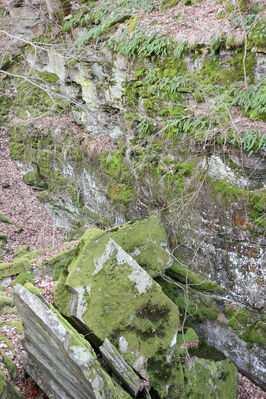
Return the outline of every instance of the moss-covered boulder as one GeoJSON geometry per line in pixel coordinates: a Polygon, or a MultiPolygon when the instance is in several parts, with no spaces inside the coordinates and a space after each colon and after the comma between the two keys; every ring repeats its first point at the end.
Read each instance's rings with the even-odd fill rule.
{"type": "Polygon", "coordinates": [[[92,228],[86,231],[79,243],[76,256],[69,266],[69,274],[61,276],[55,292],[55,304],[62,313],[80,321],[102,342],[106,337],[115,345],[135,369],[155,387],[163,398],[166,393],[168,384],[172,384],[176,396],[180,389],[183,385],[183,375],[176,343],[176,339],[180,325],[178,307],[163,293],[161,288],[139,264],[115,242],[111,236],[101,230],[92,228]],[[158,379],[157,374],[153,372],[152,359],[156,360],[159,369],[164,375],[164,379],[158,379]]]}
{"type": "Polygon", "coordinates": [[[66,269],[70,263],[73,259],[76,253],[76,247],[74,247],[66,250],[60,253],[55,255],[51,258],[42,260],[41,262],[37,264],[37,267],[40,271],[42,275],[52,275],[54,280],[58,280],[59,277],[61,272],[66,269]]]}
{"type": "Polygon", "coordinates": [[[185,387],[185,397],[192,399],[235,399],[237,396],[237,369],[231,362],[227,360],[216,362],[200,358],[194,357],[189,360],[189,361],[184,368],[184,374],[186,382],[185,387]]]}
{"type": "Polygon", "coordinates": [[[16,261],[12,262],[8,262],[0,264],[0,279],[10,276],[15,275],[20,273],[25,272],[30,269],[30,263],[28,260],[28,259],[21,258],[17,258],[16,261]]]}
{"type": "Polygon", "coordinates": [[[155,216],[127,226],[120,230],[110,233],[94,228],[87,230],[82,237],[71,261],[67,268],[63,268],[55,292],[55,304],[61,313],[71,318],[73,322],[87,334],[96,346],[103,342],[106,338],[115,346],[125,359],[143,378],[147,379],[160,398],[174,399],[178,398],[204,398],[204,384],[209,385],[205,397],[209,399],[235,399],[237,382],[236,369],[229,361],[216,362],[212,360],[189,358],[188,349],[198,345],[198,336],[192,328],[180,329],[179,309],[163,292],[161,288],[143,268],[116,241],[136,254],[139,246],[144,250],[156,242],[163,242],[163,230],[155,216]],[[152,228],[149,236],[148,231],[149,222],[158,228],[157,233],[152,228]]]}
{"type": "Polygon", "coordinates": [[[162,271],[172,265],[173,262],[168,248],[166,231],[156,215],[153,215],[148,218],[143,219],[131,224],[125,226],[116,231],[111,233],[111,237],[128,253],[137,261],[139,265],[147,271],[152,277],[156,277],[161,274],[162,271]]]}

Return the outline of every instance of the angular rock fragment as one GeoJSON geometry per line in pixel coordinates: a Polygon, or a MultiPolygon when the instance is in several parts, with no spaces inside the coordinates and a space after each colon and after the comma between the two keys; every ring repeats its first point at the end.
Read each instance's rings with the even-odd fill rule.
{"type": "Polygon", "coordinates": [[[103,345],[99,348],[102,355],[103,355],[104,359],[113,372],[117,375],[123,386],[126,386],[128,391],[135,397],[136,397],[141,387],[141,382],[139,377],[124,359],[116,348],[112,345],[108,339],[105,339],[103,345]]]}
{"type": "Polygon", "coordinates": [[[71,327],[67,321],[49,304],[18,284],[13,291],[15,303],[24,324],[25,339],[23,340],[23,344],[28,356],[24,363],[24,367],[28,373],[47,394],[50,399],[82,399],[86,398],[95,399],[129,399],[130,397],[124,390],[115,383],[101,366],[97,359],[95,354],[89,343],[71,327]]]}

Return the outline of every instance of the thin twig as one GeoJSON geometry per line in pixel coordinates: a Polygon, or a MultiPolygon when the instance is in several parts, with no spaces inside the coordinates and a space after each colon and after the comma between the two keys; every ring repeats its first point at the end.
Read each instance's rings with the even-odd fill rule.
{"type": "Polygon", "coordinates": [[[245,27],[243,15],[240,8],[239,0],[237,0],[237,4],[242,28],[244,36],[244,47],[243,64],[244,82],[244,89],[247,90],[248,88],[248,83],[246,69],[246,65],[247,47],[247,33],[245,27]]]}

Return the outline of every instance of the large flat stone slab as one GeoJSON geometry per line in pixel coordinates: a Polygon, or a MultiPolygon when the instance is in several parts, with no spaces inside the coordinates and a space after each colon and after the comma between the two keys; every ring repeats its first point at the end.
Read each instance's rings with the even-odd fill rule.
{"type": "Polygon", "coordinates": [[[28,373],[47,394],[50,399],[83,399],[87,398],[92,399],[129,399],[130,397],[122,388],[115,383],[101,366],[96,357],[96,355],[88,342],[70,326],[68,322],[49,304],[46,301],[42,300],[20,285],[16,285],[13,291],[14,298],[16,306],[23,321],[25,337],[23,344],[28,356],[24,363],[24,367],[28,373]]]}

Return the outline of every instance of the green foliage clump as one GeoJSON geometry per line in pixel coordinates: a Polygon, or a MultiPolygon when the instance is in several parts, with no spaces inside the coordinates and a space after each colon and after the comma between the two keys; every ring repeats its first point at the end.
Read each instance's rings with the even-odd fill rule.
{"type": "Polygon", "coordinates": [[[235,145],[237,144],[238,147],[242,147],[244,150],[248,152],[248,156],[251,156],[252,154],[257,152],[261,150],[264,151],[266,150],[266,133],[263,134],[259,131],[255,131],[251,129],[249,129],[249,130],[245,135],[241,136],[234,135],[232,139],[228,141],[232,144],[235,145]]]}
{"type": "Polygon", "coordinates": [[[264,190],[260,193],[255,194],[251,193],[249,196],[249,201],[248,205],[250,212],[250,216],[251,220],[256,222],[256,224],[262,227],[266,227],[265,207],[266,199],[266,190],[264,190]]]}
{"type": "Polygon", "coordinates": [[[14,302],[12,297],[10,297],[3,295],[0,294],[0,309],[2,309],[7,306],[9,307],[14,306],[14,302]]]}
{"type": "Polygon", "coordinates": [[[250,40],[253,42],[256,47],[265,47],[266,39],[266,26],[265,21],[255,21],[250,30],[249,35],[250,40]]]}
{"type": "Polygon", "coordinates": [[[167,43],[165,39],[161,37],[154,33],[149,36],[147,36],[144,30],[140,29],[136,29],[130,36],[127,32],[122,32],[119,36],[112,38],[108,40],[105,45],[124,55],[128,57],[134,56],[143,57],[154,59],[158,57],[161,58],[165,57],[167,53],[167,43]]]}
{"type": "Polygon", "coordinates": [[[141,137],[145,137],[145,136],[153,133],[155,129],[155,127],[153,123],[149,119],[145,117],[141,117],[139,122],[137,126],[139,132],[141,136],[141,137]]]}
{"type": "Polygon", "coordinates": [[[39,72],[38,74],[39,78],[47,82],[52,83],[56,83],[58,81],[58,77],[54,73],[46,72],[39,72]]]}
{"type": "Polygon", "coordinates": [[[2,341],[8,348],[12,353],[15,353],[15,349],[12,343],[7,337],[0,334],[0,341],[2,341]]]}
{"type": "Polygon", "coordinates": [[[212,35],[210,39],[210,47],[209,51],[211,58],[213,58],[215,59],[218,52],[222,47],[225,47],[226,40],[226,36],[223,34],[221,35],[212,35]]]}
{"type": "Polygon", "coordinates": [[[163,8],[166,10],[175,6],[181,1],[179,0],[164,0],[163,3],[163,8]]]}
{"type": "Polygon", "coordinates": [[[201,116],[195,119],[192,114],[188,111],[184,111],[184,113],[178,116],[173,119],[171,119],[166,123],[166,127],[165,131],[170,138],[181,138],[183,139],[190,135],[197,133],[198,135],[200,131],[204,131],[212,126],[212,123],[209,117],[205,116],[201,116]]]}
{"type": "Polygon", "coordinates": [[[89,26],[93,21],[93,11],[91,5],[89,6],[91,7],[82,7],[77,10],[74,11],[69,19],[67,19],[63,25],[62,30],[68,33],[71,33],[71,29],[78,27],[82,27],[89,26]]]}
{"type": "Polygon", "coordinates": [[[174,50],[173,54],[175,58],[180,58],[186,54],[187,54],[188,50],[189,50],[189,46],[187,41],[185,41],[177,45],[174,49],[174,50]]]}
{"type": "Polygon", "coordinates": [[[23,325],[21,321],[18,321],[17,324],[16,330],[15,328],[17,334],[19,335],[23,335],[24,334],[24,330],[23,325]]]}
{"type": "Polygon", "coordinates": [[[119,152],[104,153],[100,159],[103,164],[104,169],[105,173],[111,177],[108,188],[108,193],[110,197],[113,201],[120,201],[127,204],[132,200],[133,196],[133,176],[129,169],[124,162],[124,154],[123,150],[119,152]]]}
{"type": "Polygon", "coordinates": [[[81,46],[85,44],[87,42],[92,39],[96,41],[96,42],[100,40],[100,39],[104,39],[104,35],[108,34],[111,29],[112,28],[125,21],[130,18],[130,15],[124,15],[124,14],[120,12],[116,14],[115,14],[110,17],[103,19],[100,24],[93,27],[87,32],[79,36],[77,40],[78,45],[81,46]]]}
{"type": "Polygon", "coordinates": [[[266,121],[266,77],[263,77],[257,85],[250,85],[246,90],[234,84],[230,89],[228,94],[233,95],[233,105],[237,105],[241,107],[248,116],[253,120],[259,120],[266,121]]]}
{"type": "Polygon", "coordinates": [[[22,246],[17,249],[14,254],[13,257],[17,257],[22,256],[28,253],[29,251],[29,246],[30,245],[26,244],[22,246]]]}

